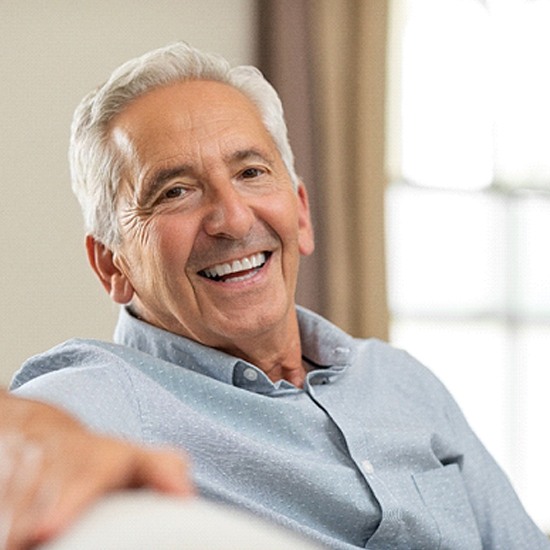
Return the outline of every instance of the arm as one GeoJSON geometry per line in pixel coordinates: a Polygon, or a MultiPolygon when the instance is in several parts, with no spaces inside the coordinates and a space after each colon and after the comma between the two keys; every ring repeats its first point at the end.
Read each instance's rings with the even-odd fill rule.
{"type": "Polygon", "coordinates": [[[102,494],[117,489],[133,487],[150,487],[163,492],[189,496],[193,491],[184,460],[178,455],[169,451],[153,451],[114,439],[93,434],[68,415],[46,404],[14,397],[0,390],[0,500],[2,504],[0,512],[0,547],[15,550],[26,548],[31,544],[49,539],[69,524],[82,509],[102,494]]]}

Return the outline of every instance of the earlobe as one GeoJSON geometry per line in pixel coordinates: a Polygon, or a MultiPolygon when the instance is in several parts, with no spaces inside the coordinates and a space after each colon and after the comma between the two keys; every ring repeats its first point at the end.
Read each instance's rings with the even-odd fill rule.
{"type": "Polygon", "coordinates": [[[315,246],[314,241],[314,235],[310,212],[308,195],[305,187],[301,181],[297,190],[298,198],[299,217],[298,221],[299,227],[299,250],[302,255],[306,256],[312,254],[315,246]]]}
{"type": "Polygon", "coordinates": [[[116,264],[114,254],[110,249],[90,235],[86,236],[86,247],[88,259],[91,266],[105,289],[113,301],[119,304],[126,304],[130,302],[134,294],[134,290],[126,275],[119,268],[116,264]]]}

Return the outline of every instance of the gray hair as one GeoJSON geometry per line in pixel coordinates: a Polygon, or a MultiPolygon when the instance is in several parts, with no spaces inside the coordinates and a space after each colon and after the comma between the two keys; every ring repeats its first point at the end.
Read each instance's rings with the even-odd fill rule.
{"type": "Polygon", "coordinates": [[[193,80],[212,80],[228,84],[240,91],[258,107],[265,126],[275,143],[295,188],[298,184],[293,155],[288,139],[281,100],[275,90],[257,69],[251,66],[232,67],[223,57],[202,52],[182,42],[148,52],[125,63],[115,70],[104,84],[84,97],[75,111],[71,128],[69,155],[72,188],[79,201],[84,217],[85,231],[110,248],[119,242],[119,229],[116,213],[117,194],[123,170],[122,160],[110,138],[110,122],[133,100],[151,90],[180,81],[193,80]]]}

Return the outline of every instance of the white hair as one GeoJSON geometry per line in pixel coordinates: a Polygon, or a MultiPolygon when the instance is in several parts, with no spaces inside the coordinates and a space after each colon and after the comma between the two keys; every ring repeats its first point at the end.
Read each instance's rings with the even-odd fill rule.
{"type": "Polygon", "coordinates": [[[71,128],[69,155],[72,186],[82,208],[86,232],[110,248],[119,242],[119,230],[116,214],[117,193],[122,175],[122,159],[110,138],[110,122],[133,100],[151,90],[180,81],[193,80],[212,80],[228,84],[240,91],[258,107],[265,126],[275,143],[295,188],[298,184],[293,155],[288,139],[282,106],[279,96],[259,70],[251,66],[232,66],[222,57],[200,51],[182,42],[148,52],[125,63],[115,70],[104,84],[84,97],[75,111],[71,128]]]}

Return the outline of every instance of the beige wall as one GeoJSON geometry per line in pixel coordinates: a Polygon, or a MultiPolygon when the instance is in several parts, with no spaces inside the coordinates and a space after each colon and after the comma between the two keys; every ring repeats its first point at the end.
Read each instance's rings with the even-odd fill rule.
{"type": "Polygon", "coordinates": [[[84,256],[82,227],[79,209],[70,191],[66,153],[69,127],[73,109],[87,91],[105,79],[113,68],[126,59],[178,39],[183,39],[201,48],[222,53],[232,61],[240,63],[254,62],[255,28],[254,0],[157,0],[150,2],[131,0],[50,0],[46,1],[20,0],[16,2],[1,2],[0,9],[0,251],[2,260],[0,296],[0,336],[1,346],[0,383],[6,383],[25,358],[71,337],[111,338],[116,310],[88,267],[84,256]]]}

